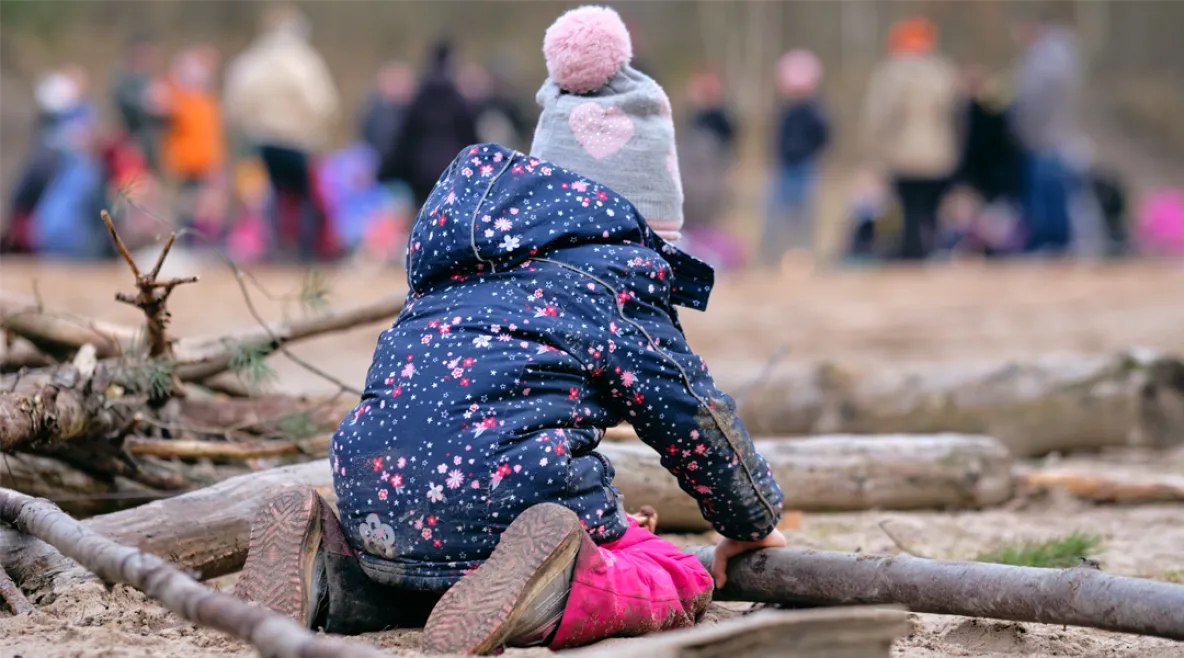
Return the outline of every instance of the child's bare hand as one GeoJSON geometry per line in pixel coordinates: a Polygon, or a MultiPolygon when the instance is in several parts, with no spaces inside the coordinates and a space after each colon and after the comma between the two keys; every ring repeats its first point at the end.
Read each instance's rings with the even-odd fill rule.
{"type": "Polygon", "coordinates": [[[656,531],[657,517],[657,512],[652,506],[644,505],[639,510],[637,514],[629,514],[628,516],[635,520],[639,526],[647,530],[652,533],[656,531]]]}
{"type": "Polygon", "coordinates": [[[725,538],[719,541],[716,547],[712,568],[712,574],[715,580],[717,589],[721,589],[725,586],[727,577],[726,572],[728,560],[733,557],[750,551],[765,548],[782,548],[787,547],[787,540],[781,532],[775,529],[772,533],[760,540],[753,542],[746,542],[725,538]]]}

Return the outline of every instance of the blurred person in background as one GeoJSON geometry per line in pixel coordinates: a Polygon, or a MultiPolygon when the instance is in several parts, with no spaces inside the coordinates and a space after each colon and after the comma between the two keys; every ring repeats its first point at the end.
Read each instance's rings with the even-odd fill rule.
{"type": "Polygon", "coordinates": [[[938,209],[948,183],[958,164],[959,146],[956,124],[959,97],[957,76],[951,63],[936,51],[938,34],[935,26],[925,18],[910,18],[895,25],[889,35],[889,55],[873,72],[864,108],[864,138],[870,149],[876,166],[892,180],[902,208],[903,224],[898,257],[908,260],[921,260],[928,256],[933,247],[936,234],[938,209]]]}
{"type": "Polygon", "coordinates": [[[723,83],[715,70],[703,70],[693,76],[688,87],[689,115],[685,126],[677,131],[679,162],[684,187],[684,250],[718,268],[739,267],[742,260],[741,251],[733,236],[720,225],[727,199],[729,175],[735,156],[737,131],[732,114],[726,105],[723,83]]]}
{"type": "Polygon", "coordinates": [[[158,45],[151,35],[141,34],[134,36],[128,41],[122,68],[116,75],[113,90],[113,98],[127,136],[141,152],[149,169],[158,173],[160,164],[160,136],[162,124],[161,107],[161,82],[157,79],[160,55],[158,45]]]}
{"type": "Polygon", "coordinates": [[[985,204],[1019,202],[1022,190],[1022,151],[1010,128],[1006,102],[995,81],[981,65],[966,66],[962,73],[963,106],[960,118],[963,137],[961,159],[956,178],[973,189],[985,204]]]}
{"type": "Polygon", "coordinates": [[[196,227],[210,239],[216,238],[221,230],[222,217],[218,216],[217,196],[224,185],[223,176],[226,163],[226,145],[221,114],[215,88],[219,58],[216,50],[209,46],[186,49],[175,57],[169,72],[166,110],[168,118],[162,142],[162,149],[164,169],[178,186],[178,226],[191,229],[196,227]]]}
{"type": "Polygon", "coordinates": [[[458,86],[463,96],[469,101],[474,117],[478,139],[481,143],[494,143],[513,148],[521,147],[528,128],[522,109],[509,93],[508,84],[503,75],[496,75],[481,65],[471,64],[463,67],[458,78],[458,86]]]}
{"type": "Polygon", "coordinates": [[[270,180],[274,195],[272,216],[275,257],[284,260],[298,259],[306,261],[331,255],[332,246],[323,211],[317,197],[313,179],[313,159],[326,148],[339,111],[338,93],[324,59],[309,43],[310,23],[295,7],[286,5],[274,8],[264,14],[263,30],[248,49],[228,66],[224,105],[226,120],[257,148],[270,180]]]}
{"type": "Polygon", "coordinates": [[[395,141],[405,120],[410,103],[416,91],[415,75],[411,66],[402,61],[393,61],[384,65],[378,73],[374,89],[369,93],[364,103],[360,123],[360,136],[363,142],[370,146],[380,159],[396,147],[395,141]]]}
{"type": "Polygon", "coordinates": [[[57,154],[57,165],[33,212],[30,241],[34,251],[39,255],[59,258],[86,259],[102,258],[110,254],[110,246],[99,216],[106,202],[102,163],[97,154],[98,114],[88,97],[88,77],[80,67],[70,66],[62,70],[57,95],[58,118],[45,136],[48,144],[57,154]]]}
{"type": "Polygon", "coordinates": [[[55,147],[53,136],[58,127],[76,113],[83,111],[84,106],[79,101],[79,87],[66,72],[54,71],[44,76],[37,84],[34,93],[37,111],[32,133],[31,148],[12,196],[10,208],[10,220],[0,245],[4,253],[28,253],[32,251],[32,232],[33,213],[58,168],[61,152],[55,147]]]}
{"type": "Polygon", "coordinates": [[[408,110],[406,119],[394,142],[397,147],[385,154],[379,169],[378,179],[382,181],[401,180],[409,185],[415,198],[415,207],[423,205],[439,177],[461,149],[478,142],[475,118],[469,103],[459,90],[453,73],[452,44],[446,39],[439,39],[432,48],[428,67],[421,80],[419,89],[408,110]]]}
{"type": "Polygon", "coordinates": [[[1070,151],[1081,137],[1077,115],[1083,69],[1079,47],[1071,30],[1048,17],[1041,17],[1016,29],[1016,37],[1025,48],[1017,75],[1015,96],[1011,114],[1015,133],[1026,151],[1024,215],[1027,231],[1026,251],[1060,254],[1067,250],[1073,238],[1070,199],[1074,192],[1074,175],[1069,164],[1070,151]]]}
{"type": "Polygon", "coordinates": [[[814,245],[813,207],[817,181],[818,159],[830,141],[830,125],[818,94],[822,76],[822,66],[816,55],[808,50],[794,50],[785,54],[778,64],[778,84],[784,103],[780,115],[775,143],[776,171],[769,213],[765,224],[761,250],[764,264],[775,264],[781,261],[788,250],[800,250],[810,254],[814,245]]]}

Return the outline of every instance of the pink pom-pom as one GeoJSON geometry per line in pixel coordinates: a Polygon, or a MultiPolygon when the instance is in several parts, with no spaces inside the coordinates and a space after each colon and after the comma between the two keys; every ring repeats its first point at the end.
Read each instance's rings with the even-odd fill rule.
{"type": "Polygon", "coordinates": [[[546,31],[543,48],[549,75],[564,91],[580,94],[591,92],[603,86],[632,59],[632,46],[629,33],[619,15],[608,7],[584,6],[565,13],[546,31]]]}

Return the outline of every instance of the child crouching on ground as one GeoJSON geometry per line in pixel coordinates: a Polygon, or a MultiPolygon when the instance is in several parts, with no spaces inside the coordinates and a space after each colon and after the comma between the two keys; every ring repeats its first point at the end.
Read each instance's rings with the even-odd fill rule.
{"type": "Polygon", "coordinates": [[[720,585],[727,558],[752,549],[786,545],[778,530],[783,494],[735,413],[735,403],[715,387],[703,361],[687,346],[673,306],[704,310],[713,279],[711,269],[669,245],[682,224],[682,202],[669,103],[658,84],[629,66],[631,41],[619,17],[610,9],[586,7],[569,12],[548,30],[544,45],[550,77],[538,94],[543,110],[530,157],[493,144],[468,148],[445,171],[412,228],[406,270],[411,291],[400,319],[380,337],[362,399],[335,434],[330,454],[341,521],[312,490],[285,490],[267,504],[257,520],[238,594],[331,632],[350,633],[426,623],[424,649],[431,653],[487,653],[503,646],[575,647],[616,635],[634,635],[692,625],[710,600],[714,579],[694,558],[646,530],[625,513],[610,462],[594,451],[607,428],[628,420],[722,536],[713,570],[720,585]]]}

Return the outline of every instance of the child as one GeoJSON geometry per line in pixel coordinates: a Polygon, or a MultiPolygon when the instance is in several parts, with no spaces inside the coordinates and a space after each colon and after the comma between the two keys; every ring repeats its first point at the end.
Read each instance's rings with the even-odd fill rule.
{"type": "Polygon", "coordinates": [[[783,494],[735,414],[735,403],[715,387],[703,361],[686,344],[673,305],[704,309],[713,280],[710,268],[668,245],[683,221],[669,102],[657,83],[629,66],[631,43],[619,16],[610,9],[586,7],[569,12],[548,30],[544,45],[550,77],[538,94],[543,110],[530,157],[493,144],[466,148],[443,174],[412,228],[406,266],[411,291],[400,319],[380,337],[362,400],[334,435],[331,456],[341,522],[313,491],[296,489],[278,493],[257,519],[238,593],[332,632],[359,632],[426,621],[425,652],[486,654],[503,646],[575,647],[615,635],[631,635],[692,625],[711,599],[713,577],[696,560],[632,521],[612,483],[614,467],[594,450],[607,428],[627,419],[724,538],[716,549],[715,582],[723,585],[727,558],[751,549],[786,545],[777,529],[783,494]]]}

